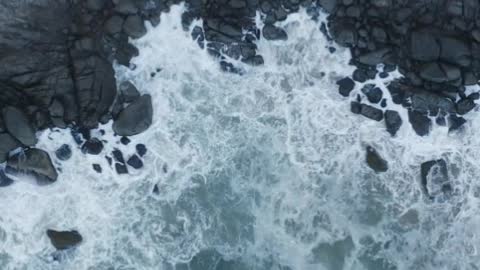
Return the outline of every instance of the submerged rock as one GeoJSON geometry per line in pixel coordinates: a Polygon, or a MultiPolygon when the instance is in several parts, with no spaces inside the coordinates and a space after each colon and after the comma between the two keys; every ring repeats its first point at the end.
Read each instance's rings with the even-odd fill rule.
{"type": "Polygon", "coordinates": [[[388,169],[388,164],[386,160],[384,160],[374,148],[370,146],[367,146],[366,151],[366,159],[367,165],[377,173],[386,172],[388,169]]]}
{"type": "Polygon", "coordinates": [[[115,121],[114,120],[113,129],[117,135],[124,136],[129,136],[136,135],[144,131],[149,128],[152,123],[152,119],[153,111],[151,97],[150,95],[144,95],[139,98],[130,104],[124,109],[120,113],[115,121]]]}
{"type": "Polygon", "coordinates": [[[74,230],[70,231],[57,231],[49,229],[47,231],[47,236],[48,236],[50,240],[52,245],[58,250],[63,250],[75,247],[83,241],[83,237],[80,234],[80,233],[74,230]]]}
{"type": "Polygon", "coordinates": [[[421,164],[421,184],[424,191],[431,199],[443,193],[446,194],[450,193],[452,191],[452,187],[449,179],[447,165],[444,159],[437,160],[433,160],[425,162],[421,164]]]}
{"type": "Polygon", "coordinates": [[[49,155],[45,151],[38,149],[34,148],[30,148],[9,158],[7,162],[7,170],[17,173],[25,173],[34,176],[39,184],[46,184],[51,183],[56,181],[58,176],[56,169],[53,165],[49,155]]]}

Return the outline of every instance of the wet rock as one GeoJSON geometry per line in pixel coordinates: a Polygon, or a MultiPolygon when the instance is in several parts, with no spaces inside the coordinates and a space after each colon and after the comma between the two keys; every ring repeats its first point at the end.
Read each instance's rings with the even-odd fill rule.
{"type": "Polygon", "coordinates": [[[115,163],[115,167],[117,174],[121,175],[122,174],[128,174],[128,170],[125,164],[117,163],[115,163]]]}
{"type": "Polygon", "coordinates": [[[342,96],[347,97],[348,97],[353,89],[354,89],[355,83],[351,78],[347,77],[337,81],[336,83],[339,87],[339,92],[342,96]]]}
{"type": "Polygon", "coordinates": [[[383,63],[387,60],[390,55],[390,50],[385,48],[384,49],[380,49],[376,51],[366,53],[358,57],[358,61],[362,64],[372,66],[374,66],[378,64],[383,63]]]}
{"type": "Polygon", "coordinates": [[[35,134],[35,130],[33,126],[25,113],[18,109],[9,105],[2,110],[4,122],[6,128],[10,134],[24,145],[27,146],[32,146],[37,143],[37,139],[35,134]]]}
{"type": "Polygon", "coordinates": [[[157,184],[155,184],[152,192],[154,193],[152,194],[159,195],[160,191],[159,192],[159,188],[157,184]]]}
{"type": "Polygon", "coordinates": [[[60,160],[65,161],[71,158],[72,154],[72,151],[70,146],[66,144],[64,144],[59,148],[55,151],[55,153],[56,157],[60,160]]]}
{"type": "Polygon", "coordinates": [[[454,130],[459,130],[466,122],[466,121],[463,117],[459,117],[455,115],[450,115],[449,118],[449,124],[450,124],[449,128],[449,132],[456,131],[454,130]]]}
{"type": "Polygon", "coordinates": [[[136,135],[146,130],[152,123],[152,116],[153,112],[152,103],[150,95],[144,95],[139,98],[130,104],[124,109],[120,113],[115,121],[114,120],[113,129],[115,133],[121,136],[129,136],[136,135]]]}
{"type": "Polygon", "coordinates": [[[123,29],[126,34],[135,39],[139,38],[145,35],[146,33],[146,29],[143,21],[141,17],[136,15],[131,15],[129,16],[128,16],[123,25],[123,29]]]}
{"type": "Polygon", "coordinates": [[[409,116],[409,123],[410,121],[412,127],[416,133],[420,136],[424,136],[429,134],[432,125],[431,120],[426,114],[413,110],[409,110],[408,114],[409,116]]]}
{"type": "Polygon", "coordinates": [[[5,162],[10,151],[11,151],[21,146],[21,144],[10,135],[7,133],[1,133],[0,136],[0,163],[1,163],[5,162]]]}
{"type": "Polygon", "coordinates": [[[54,99],[52,103],[49,108],[50,117],[54,126],[61,128],[66,128],[67,126],[64,120],[64,110],[65,112],[63,105],[58,99],[54,99]]]}
{"type": "Polygon", "coordinates": [[[366,117],[376,121],[381,121],[383,118],[383,111],[366,104],[361,104],[360,114],[366,117]]]}
{"type": "Polygon", "coordinates": [[[460,79],[461,75],[460,69],[455,66],[446,64],[440,64],[433,62],[423,66],[420,72],[420,77],[428,81],[439,83],[443,83],[460,79]]]}
{"type": "Polygon", "coordinates": [[[434,61],[438,59],[440,55],[440,51],[441,49],[439,44],[432,34],[425,32],[412,32],[410,39],[411,40],[410,45],[411,53],[411,57],[416,60],[423,61],[434,61]]]}
{"type": "Polygon", "coordinates": [[[383,93],[381,89],[372,84],[367,84],[361,89],[362,93],[366,95],[369,102],[374,103],[379,103],[381,100],[383,96],[383,93]]]}
{"type": "Polygon", "coordinates": [[[282,29],[273,25],[269,24],[268,24],[266,25],[265,25],[262,32],[265,39],[270,40],[287,40],[288,38],[287,33],[282,29]]]}
{"type": "Polygon", "coordinates": [[[319,0],[319,3],[322,8],[329,13],[331,13],[336,9],[338,0],[319,0]]]}
{"type": "Polygon", "coordinates": [[[141,96],[140,95],[140,94],[136,87],[130,82],[128,81],[121,83],[119,89],[120,87],[120,92],[122,96],[123,101],[127,103],[130,103],[134,101],[141,96]]]}
{"type": "Polygon", "coordinates": [[[127,15],[132,14],[136,14],[138,11],[138,9],[136,5],[134,0],[117,0],[115,5],[114,11],[115,11],[121,14],[127,15]]]}
{"type": "Polygon", "coordinates": [[[7,176],[3,170],[0,170],[0,187],[5,187],[10,186],[14,182],[11,178],[7,176]]]}
{"type": "Polygon", "coordinates": [[[392,136],[395,136],[397,132],[400,128],[403,122],[398,112],[396,111],[391,110],[387,110],[385,113],[384,118],[385,116],[385,122],[387,130],[392,136]]]}
{"type": "Polygon", "coordinates": [[[463,40],[457,39],[450,37],[443,37],[439,39],[441,47],[441,53],[440,58],[445,61],[449,63],[465,67],[470,65],[471,61],[471,56],[469,45],[464,42],[463,40]]]}
{"type": "Polygon", "coordinates": [[[130,139],[129,139],[126,137],[122,137],[120,140],[120,141],[123,145],[127,145],[131,142],[130,139]]]}
{"type": "Polygon", "coordinates": [[[474,100],[469,98],[468,98],[460,100],[456,105],[457,111],[458,114],[463,115],[474,109],[476,105],[475,104],[474,100]]]}
{"type": "Polygon", "coordinates": [[[103,7],[105,6],[106,0],[87,0],[86,3],[87,8],[91,10],[97,11],[102,10],[103,7]]]}
{"type": "Polygon", "coordinates": [[[91,138],[85,142],[82,146],[81,149],[83,153],[85,153],[93,155],[97,155],[101,153],[103,149],[103,144],[99,139],[95,138],[91,138]]]}
{"type": "Polygon", "coordinates": [[[52,245],[58,250],[64,250],[75,247],[83,241],[83,239],[79,232],[74,230],[70,231],[58,231],[50,229],[48,229],[47,232],[47,236],[48,236],[50,240],[52,245]]]}
{"type": "Polygon", "coordinates": [[[123,154],[120,150],[116,149],[112,151],[112,156],[113,154],[114,159],[120,163],[124,164],[125,162],[123,155],[123,154]]]}
{"type": "Polygon", "coordinates": [[[101,165],[97,164],[92,164],[92,168],[98,173],[102,173],[102,169],[101,165]]]}
{"type": "Polygon", "coordinates": [[[133,155],[128,159],[127,164],[134,168],[135,169],[139,169],[143,167],[143,163],[140,158],[136,155],[133,155]]]}
{"type": "Polygon", "coordinates": [[[123,27],[124,20],[122,17],[118,16],[115,15],[106,21],[104,27],[106,32],[110,34],[116,34],[121,32],[123,27]]]}
{"type": "Polygon", "coordinates": [[[34,148],[30,148],[21,153],[18,153],[8,159],[7,164],[7,171],[14,173],[23,173],[34,176],[39,184],[46,184],[51,183],[56,181],[58,176],[57,172],[53,165],[49,155],[45,151],[38,149],[34,148]]]}
{"type": "Polygon", "coordinates": [[[443,193],[450,193],[452,189],[448,174],[447,163],[442,159],[437,160],[433,160],[425,162],[421,164],[421,181],[422,187],[425,193],[431,198],[439,195],[443,193]]]}
{"type": "Polygon", "coordinates": [[[351,21],[345,20],[340,20],[336,21],[333,21],[332,24],[331,28],[331,32],[334,37],[335,41],[344,46],[350,47],[353,46],[357,43],[357,33],[355,27],[352,23],[351,21]]]}
{"type": "Polygon", "coordinates": [[[146,146],[143,144],[137,144],[136,146],[136,150],[139,156],[142,157],[146,154],[147,150],[146,146]]]}
{"type": "Polygon", "coordinates": [[[366,159],[367,165],[377,173],[386,172],[388,169],[388,164],[386,160],[384,160],[374,148],[370,146],[367,146],[366,151],[366,159]]]}

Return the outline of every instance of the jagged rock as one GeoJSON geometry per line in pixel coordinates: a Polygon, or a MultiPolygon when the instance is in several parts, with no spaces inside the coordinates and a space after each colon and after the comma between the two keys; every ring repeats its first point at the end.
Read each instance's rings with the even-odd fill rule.
{"type": "Polygon", "coordinates": [[[66,144],[63,144],[62,146],[55,151],[56,157],[60,160],[65,161],[71,158],[72,154],[72,151],[70,146],[66,144]]]}
{"type": "Polygon", "coordinates": [[[366,159],[367,165],[377,173],[386,172],[388,169],[388,164],[386,160],[384,160],[374,148],[370,146],[367,146],[366,151],[366,159]]]}
{"type": "Polygon", "coordinates": [[[152,123],[152,116],[153,112],[152,103],[150,95],[144,95],[139,98],[130,104],[124,109],[120,113],[115,121],[114,120],[113,129],[115,133],[121,136],[129,136],[136,135],[146,130],[152,123]]]}
{"type": "Polygon", "coordinates": [[[456,105],[457,111],[458,114],[463,115],[474,109],[476,105],[475,104],[474,100],[469,98],[468,98],[460,100],[456,105]]]}
{"type": "Polygon", "coordinates": [[[449,180],[447,165],[444,159],[437,160],[433,160],[425,162],[421,164],[421,181],[422,187],[425,193],[431,198],[433,198],[443,193],[450,193],[452,190],[451,184],[449,180]]]}
{"type": "Polygon", "coordinates": [[[27,146],[32,146],[37,143],[37,139],[35,134],[35,130],[33,126],[25,113],[18,109],[9,105],[2,110],[4,120],[6,128],[11,135],[23,144],[27,146]]]}
{"type": "Polygon", "coordinates": [[[466,119],[462,118],[464,117],[459,117],[455,115],[450,115],[449,118],[449,124],[450,124],[449,128],[449,132],[456,131],[454,130],[458,130],[466,123],[466,119]]]}
{"type": "Polygon", "coordinates": [[[374,85],[372,84],[367,84],[361,89],[362,93],[366,95],[369,102],[374,103],[378,103],[382,100],[383,94],[382,90],[374,85]]]}
{"type": "Polygon", "coordinates": [[[52,245],[58,250],[63,250],[75,247],[83,241],[83,237],[79,234],[79,232],[74,230],[70,231],[58,231],[50,229],[48,229],[46,233],[50,240],[52,245]]]}
{"type": "Polygon", "coordinates": [[[123,154],[120,150],[116,149],[115,148],[112,152],[112,154],[115,160],[119,162],[120,163],[124,164],[125,162],[123,155],[123,154]]]}
{"type": "Polygon", "coordinates": [[[142,157],[146,154],[147,150],[146,146],[143,144],[137,144],[136,146],[136,150],[139,156],[142,157]]]}
{"type": "Polygon", "coordinates": [[[135,169],[139,169],[143,167],[143,163],[140,158],[136,155],[133,155],[128,159],[127,164],[134,168],[135,169]]]}
{"type": "Polygon", "coordinates": [[[385,116],[385,122],[387,130],[392,136],[395,136],[397,132],[400,128],[403,122],[398,112],[391,110],[387,110],[385,113],[384,118],[385,116]]]}
{"type": "Polygon", "coordinates": [[[18,153],[8,159],[7,164],[7,170],[16,173],[25,173],[34,176],[39,184],[46,184],[51,183],[56,181],[58,176],[56,169],[53,165],[49,155],[45,151],[38,149],[34,148],[30,148],[21,153],[18,153]]]}
{"type": "Polygon", "coordinates": [[[431,120],[427,115],[417,111],[413,110],[409,110],[408,114],[409,116],[409,121],[411,125],[414,130],[419,136],[423,136],[427,135],[430,131],[431,127],[431,120]]]}
{"type": "Polygon", "coordinates": [[[136,87],[130,82],[128,81],[121,83],[119,88],[124,102],[129,103],[134,101],[141,96],[140,95],[140,94],[136,87]]]}
{"type": "Polygon", "coordinates": [[[7,155],[10,153],[9,152],[21,146],[21,144],[10,135],[6,133],[1,133],[0,136],[0,163],[4,163],[7,159],[7,155]]]}

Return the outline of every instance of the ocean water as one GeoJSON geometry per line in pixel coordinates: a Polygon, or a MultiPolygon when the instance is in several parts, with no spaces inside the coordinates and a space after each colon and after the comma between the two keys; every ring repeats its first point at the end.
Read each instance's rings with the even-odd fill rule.
{"type": "MultiPolygon", "coordinates": [[[[259,51],[265,58],[265,66],[251,67],[236,63],[244,70],[242,75],[221,72],[217,61],[195,43],[181,25],[181,16],[185,6],[172,6],[170,13],[162,14],[160,26],[154,28],[148,25],[148,35],[132,42],[140,49],[140,55],[131,61],[133,69],[115,67],[119,81],[130,80],[143,92],[153,96],[154,123],[147,132],[131,138],[132,142],[125,147],[111,132],[111,123],[101,127],[95,133],[107,142],[100,156],[85,156],[76,147],[68,131],[54,130],[41,133],[39,146],[52,154],[61,142],[74,146],[72,159],[63,163],[53,158],[60,171],[59,181],[52,185],[39,187],[26,177],[17,177],[15,185],[0,189],[0,269],[159,270],[288,270],[480,269],[479,247],[480,209],[480,117],[476,111],[468,115],[469,121],[461,132],[451,133],[444,127],[435,127],[429,137],[416,136],[408,123],[405,111],[392,103],[387,91],[388,108],[400,110],[404,124],[394,139],[386,132],[383,122],[375,122],[350,113],[350,100],[338,95],[335,81],[353,72],[349,52],[326,40],[319,28],[326,15],[321,13],[316,22],[303,10],[279,24],[289,34],[289,41],[258,41],[259,51]],[[420,163],[437,158],[446,159],[453,190],[451,196],[430,200],[422,192],[420,181],[420,163]],[[115,148],[121,149],[126,157],[133,155],[135,143],[145,143],[148,148],[144,169],[120,177],[108,165],[105,156],[115,148]],[[78,230],[85,239],[79,247],[65,252],[55,251],[45,233],[47,228],[78,230]],[[365,165],[365,148],[372,144],[389,163],[389,171],[377,175],[365,165]],[[101,164],[103,171],[100,175],[92,169],[92,163],[101,164]],[[159,194],[152,193],[154,185],[158,185],[159,194]],[[338,49],[333,54],[328,51],[329,46],[338,49]]],[[[373,80],[382,90],[392,79],[402,76],[395,71],[386,79],[373,80]]],[[[361,87],[357,86],[352,95],[352,100],[361,87]]]]}

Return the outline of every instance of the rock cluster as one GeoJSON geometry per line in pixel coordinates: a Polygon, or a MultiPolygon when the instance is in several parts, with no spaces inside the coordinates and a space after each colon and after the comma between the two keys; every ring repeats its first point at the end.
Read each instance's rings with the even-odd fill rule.
{"type": "MultiPolygon", "coordinates": [[[[480,2],[469,0],[403,0],[399,1],[385,0],[319,0],[319,4],[329,13],[330,33],[333,39],[340,44],[351,48],[354,63],[358,68],[352,76],[357,81],[362,82],[376,75],[375,68],[377,64],[384,64],[389,70],[397,66],[405,78],[392,85],[390,90],[395,97],[393,102],[404,105],[410,112],[410,122],[419,135],[426,135],[430,129],[431,119],[440,118],[439,123],[445,123],[444,118],[448,117],[450,128],[457,129],[463,122],[461,116],[474,109],[478,94],[466,96],[465,86],[476,85],[480,76],[480,21],[478,16],[480,9],[480,2]]],[[[339,92],[343,95],[349,92],[340,86],[339,92]]],[[[370,99],[369,103],[379,103],[370,99]]]]}

